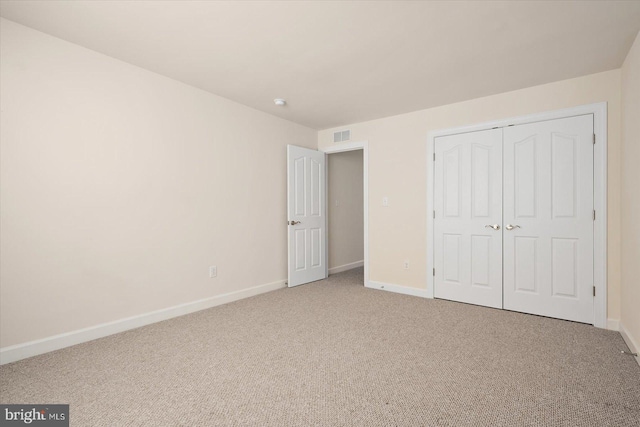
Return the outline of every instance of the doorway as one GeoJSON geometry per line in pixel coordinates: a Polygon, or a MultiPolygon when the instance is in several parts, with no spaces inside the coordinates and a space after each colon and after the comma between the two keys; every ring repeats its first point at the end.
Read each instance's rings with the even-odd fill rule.
{"type": "MultiPolygon", "coordinates": [[[[354,152],[361,153],[362,163],[362,237],[363,252],[364,286],[369,285],[369,192],[368,187],[369,167],[368,163],[369,153],[367,141],[350,142],[340,143],[321,149],[327,156],[330,162],[333,155],[344,153],[350,153],[354,152]]],[[[334,210],[336,200],[331,200],[331,196],[328,196],[326,204],[328,221],[330,213],[329,209],[334,210]],[[333,204],[334,206],[329,208],[329,204],[333,204]]],[[[330,266],[334,269],[327,273],[337,273],[340,269],[340,265],[346,265],[337,260],[334,265],[330,266]]],[[[330,233],[326,233],[327,239],[325,246],[327,250],[327,259],[329,259],[329,248],[331,244],[329,234],[330,233]]],[[[327,188],[329,184],[329,172],[327,167],[327,188]]],[[[350,268],[358,268],[358,264],[352,264],[350,268]]],[[[341,201],[338,197],[338,204],[340,205],[341,201]]],[[[349,268],[349,263],[347,263],[345,268],[349,268]]]]}
{"type": "Polygon", "coordinates": [[[328,154],[326,159],[327,167],[327,207],[328,267],[329,275],[364,267],[364,194],[363,149],[328,154]]]}
{"type": "MultiPolygon", "coordinates": [[[[363,203],[361,212],[362,222],[351,223],[351,227],[362,228],[363,257],[356,256],[350,261],[338,252],[331,273],[335,273],[364,266],[364,286],[369,284],[368,215],[368,141],[337,144],[319,151],[292,145],[287,145],[287,194],[288,286],[293,287],[325,278],[329,275],[329,254],[328,219],[330,201],[327,190],[329,183],[327,161],[328,155],[355,151],[360,153],[361,182],[355,186],[363,188],[355,197],[363,203]]],[[[352,204],[351,196],[344,197],[338,196],[338,205],[333,201],[334,207],[344,206],[344,203],[352,204]]],[[[351,244],[358,247],[359,241],[350,239],[351,244]]]]}

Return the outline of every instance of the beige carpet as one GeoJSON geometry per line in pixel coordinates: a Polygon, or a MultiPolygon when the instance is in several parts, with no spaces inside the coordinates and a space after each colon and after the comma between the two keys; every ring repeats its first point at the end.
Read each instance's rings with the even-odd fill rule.
{"type": "Polygon", "coordinates": [[[329,280],[270,293],[0,367],[0,403],[71,403],[71,426],[563,426],[640,426],[640,366],[629,356],[619,354],[626,346],[618,333],[597,329],[592,326],[438,300],[434,301],[363,288],[361,269],[332,276],[329,280]]]}

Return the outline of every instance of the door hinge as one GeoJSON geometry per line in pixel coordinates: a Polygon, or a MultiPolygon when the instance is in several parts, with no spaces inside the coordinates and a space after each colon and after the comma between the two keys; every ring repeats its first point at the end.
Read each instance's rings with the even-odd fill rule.
{"type": "Polygon", "coordinates": [[[435,268],[433,268],[433,276],[435,276],[435,268]]]}
{"type": "Polygon", "coordinates": [[[433,159],[434,163],[436,159],[436,155],[434,152],[433,154],[433,159]]]}
{"type": "Polygon", "coordinates": [[[593,286],[593,295],[595,298],[596,294],[596,288],[597,287],[593,286]]]}
{"type": "Polygon", "coordinates": [[[596,210],[593,210],[593,219],[595,222],[596,218],[596,210]]]}
{"type": "Polygon", "coordinates": [[[434,209],[433,213],[433,217],[435,220],[436,216],[436,212],[434,209]]]}
{"type": "Polygon", "coordinates": [[[596,142],[596,136],[594,132],[593,137],[593,143],[595,146],[596,142]]]}

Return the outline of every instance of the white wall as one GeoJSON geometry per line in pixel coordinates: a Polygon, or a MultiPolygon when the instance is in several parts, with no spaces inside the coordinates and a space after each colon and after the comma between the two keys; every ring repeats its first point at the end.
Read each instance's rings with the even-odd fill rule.
{"type": "MultiPolygon", "coordinates": [[[[608,287],[608,317],[617,320],[620,316],[620,143],[620,69],[529,88],[391,117],[350,125],[352,140],[369,140],[369,244],[370,280],[420,289],[426,289],[426,223],[427,161],[426,157],[427,135],[429,131],[474,124],[506,118],[600,102],[608,102],[608,287]],[[382,207],[382,199],[386,195],[389,199],[389,207],[382,207]],[[403,260],[410,260],[410,270],[403,269],[403,260]]],[[[332,146],[332,133],[336,128],[319,132],[318,145],[322,148],[332,146]]]]}
{"type": "Polygon", "coordinates": [[[622,292],[621,329],[634,342],[635,352],[640,351],[640,193],[639,187],[640,183],[640,33],[636,39],[622,67],[622,179],[622,193],[621,202],[622,220],[621,224],[623,232],[622,237],[622,292]]]}
{"type": "Polygon", "coordinates": [[[316,148],[316,131],[277,118],[3,19],[1,23],[1,184],[0,347],[6,347],[192,301],[286,279],[286,143],[316,148]],[[208,278],[208,265],[218,265],[218,279],[208,278]]]}
{"type": "Polygon", "coordinates": [[[364,251],[363,166],[363,150],[356,150],[331,154],[327,155],[328,163],[328,205],[329,269],[364,261],[364,251]]]}

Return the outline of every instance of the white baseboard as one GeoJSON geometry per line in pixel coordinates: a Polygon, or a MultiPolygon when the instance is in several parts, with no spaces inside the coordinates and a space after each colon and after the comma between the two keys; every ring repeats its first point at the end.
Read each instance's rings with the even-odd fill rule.
{"type": "Polygon", "coordinates": [[[0,365],[6,364],[30,357],[86,342],[136,328],[202,310],[239,300],[286,287],[285,280],[278,281],[191,302],[106,323],[37,340],[0,349],[0,365]]]}
{"type": "MultiPolygon", "coordinates": [[[[627,331],[624,326],[621,322],[619,325],[619,331],[628,347],[632,353],[640,354],[640,346],[627,331]]],[[[634,356],[636,362],[640,365],[640,356],[634,356]]]]}
{"type": "Polygon", "coordinates": [[[383,290],[396,293],[427,298],[429,298],[428,294],[426,289],[422,289],[403,286],[399,285],[373,281],[369,281],[369,282],[365,284],[365,287],[373,289],[383,290]]]}
{"type": "Polygon", "coordinates": [[[335,267],[329,268],[328,273],[329,271],[329,275],[338,273],[365,266],[364,265],[364,260],[363,260],[355,262],[351,263],[350,263],[335,267]]]}
{"type": "Polygon", "coordinates": [[[614,319],[609,318],[607,321],[606,329],[614,331],[619,331],[619,327],[620,321],[619,319],[614,319]]]}

